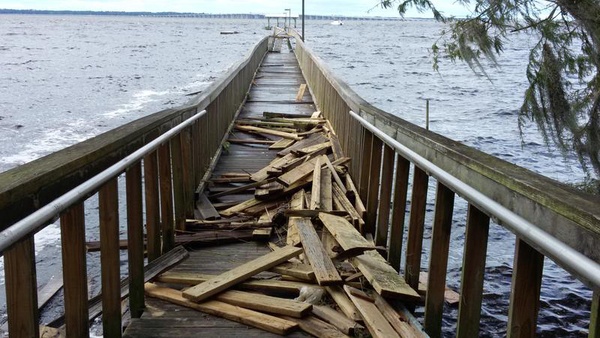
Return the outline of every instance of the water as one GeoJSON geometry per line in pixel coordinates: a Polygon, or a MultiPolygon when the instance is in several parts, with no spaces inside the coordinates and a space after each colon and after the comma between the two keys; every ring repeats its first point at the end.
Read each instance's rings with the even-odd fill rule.
{"type": "MultiPolygon", "coordinates": [[[[183,103],[190,98],[186,95],[203,90],[230,66],[242,58],[265,33],[261,20],[207,20],[172,18],[69,16],[5,16],[0,17],[0,172],[103,132],[147,114],[183,103]],[[219,35],[222,30],[241,31],[239,35],[219,35]]],[[[473,74],[467,66],[442,60],[440,74],[433,72],[428,50],[441,26],[429,21],[379,22],[348,21],[342,26],[330,26],[328,22],[307,21],[306,43],[326,61],[328,65],[360,95],[374,105],[419,125],[425,125],[425,99],[431,100],[431,130],[565,183],[581,181],[584,175],[575,157],[563,158],[559,151],[545,145],[533,124],[524,126],[522,142],[517,125],[517,114],[527,82],[524,73],[528,49],[535,41],[524,35],[507,45],[505,53],[499,60],[501,68],[488,70],[489,77],[473,74]]],[[[539,332],[541,336],[585,336],[591,293],[547,260],[542,288],[541,318],[539,332]]],[[[486,336],[504,336],[515,236],[495,224],[490,230],[482,323],[486,336]]],[[[60,273],[58,227],[54,224],[36,237],[40,284],[52,274],[60,273]]],[[[458,211],[453,226],[448,285],[459,290],[462,255],[466,202],[457,200],[455,207],[458,211]]],[[[457,309],[448,307],[445,320],[447,336],[451,336],[457,309]]],[[[97,233],[89,223],[88,239],[97,239],[97,233]]],[[[424,248],[429,248],[430,228],[426,228],[424,248]]],[[[433,196],[429,197],[428,210],[434,210],[433,196]]],[[[3,294],[3,270],[0,274],[0,286],[3,294]]],[[[89,218],[95,218],[94,210],[88,210],[89,218]]],[[[430,211],[426,224],[432,224],[430,211]]],[[[0,294],[0,305],[6,302],[0,294]]]]}

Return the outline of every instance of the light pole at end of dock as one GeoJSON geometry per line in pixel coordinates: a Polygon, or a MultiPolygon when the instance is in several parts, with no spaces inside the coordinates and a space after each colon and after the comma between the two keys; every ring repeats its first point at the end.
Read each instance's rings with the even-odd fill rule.
{"type": "Polygon", "coordinates": [[[305,2],[306,1],[302,0],[302,34],[301,39],[304,43],[305,31],[305,2]]]}

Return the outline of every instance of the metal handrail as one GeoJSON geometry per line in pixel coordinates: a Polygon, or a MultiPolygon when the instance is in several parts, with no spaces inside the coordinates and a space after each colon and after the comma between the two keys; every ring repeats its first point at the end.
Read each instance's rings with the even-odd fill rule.
{"type": "Polygon", "coordinates": [[[476,206],[482,211],[490,215],[493,220],[509,229],[522,239],[572,273],[582,281],[599,288],[600,284],[600,265],[525,219],[483,194],[466,183],[453,176],[383,132],[356,113],[350,110],[350,115],[366,128],[397,152],[468,201],[476,206]]]}
{"type": "Polygon", "coordinates": [[[34,233],[40,230],[45,226],[47,222],[55,218],[60,213],[79,201],[85,199],[99,189],[103,184],[124,172],[127,168],[141,160],[144,156],[157,148],[197,120],[201,117],[206,114],[206,110],[202,110],[145,145],[87,181],[83,183],[9,227],[0,233],[0,256],[8,248],[26,236],[34,233]]]}

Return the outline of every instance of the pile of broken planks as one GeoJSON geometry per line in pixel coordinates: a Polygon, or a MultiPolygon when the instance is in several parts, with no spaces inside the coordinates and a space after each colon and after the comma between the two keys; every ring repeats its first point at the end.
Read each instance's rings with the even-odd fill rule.
{"type": "Polygon", "coordinates": [[[197,206],[197,219],[187,221],[187,231],[217,230],[251,232],[254,240],[266,240],[272,251],[218,275],[168,272],[162,274],[152,283],[146,284],[146,293],[150,296],[283,335],[297,328],[317,337],[370,336],[377,337],[421,337],[425,336],[412,316],[400,303],[414,304],[422,299],[387,262],[381,254],[385,250],[361,235],[365,210],[345,165],[351,160],[343,156],[339,142],[328,121],[317,112],[311,117],[265,113],[262,119],[237,121],[236,130],[252,134],[254,138],[238,138],[228,140],[233,143],[265,146],[277,152],[277,157],[262,169],[252,173],[227,173],[213,178],[205,193],[200,194],[197,206]],[[223,202],[222,197],[255,192],[250,198],[233,203],[223,202]],[[263,280],[255,275],[270,270],[272,277],[263,280]],[[255,137],[274,136],[281,139],[260,140],[255,137]],[[220,188],[220,183],[229,184],[227,189],[220,188]]]}

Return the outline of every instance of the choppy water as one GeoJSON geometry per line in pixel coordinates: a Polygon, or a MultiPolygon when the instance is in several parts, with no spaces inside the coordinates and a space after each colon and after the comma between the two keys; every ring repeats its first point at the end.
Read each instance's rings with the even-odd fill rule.
{"type": "MultiPolygon", "coordinates": [[[[10,16],[0,16],[0,172],[80,141],[150,113],[186,102],[189,94],[200,91],[246,53],[265,33],[261,20],[208,20],[168,18],[56,16],[10,16]],[[239,35],[219,35],[221,30],[238,30],[239,35]]],[[[307,21],[306,41],[338,75],[368,101],[381,108],[419,125],[424,125],[425,99],[431,99],[430,128],[434,131],[555,179],[570,182],[581,181],[584,175],[575,157],[564,159],[558,150],[545,146],[534,125],[525,125],[522,143],[517,126],[517,113],[526,83],[524,74],[528,48],[534,41],[524,35],[507,45],[504,56],[499,59],[501,68],[488,71],[492,83],[484,76],[474,74],[464,65],[442,61],[440,74],[433,72],[428,51],[440,26],[431,21],[378,22],[345,22],[344,26],[330,26],[327,22],[307,21]]],[[[543,284],[539,334],[543,336],[585,336],[591,293],[553,264],[547,262],[543,284]]],[[[490,230],[490,237],[482,322],[486,336],[504,336],[515,236],[494,224],[490,230]]],[[[58,229],[52,226],[35,239],[38,243],[38,261],[43,262],[38,278],[42,284],[49,275],[60,272],[58,229]]],[[[457,216],[454,222],[449,267],[449,287],[459,289],[462,247],[459,240],[464,238],[464,217],[457,216]]],[[[453,320],[445,319],[448,336],[452,336],[453,320]]],[[[465,214],[466,203],[457,200],[455,208],[465,214]]],[[[457,309],[448,308],[449,318],[456,316],[457,309]]],[[[424,247],[428,248],[430,231],[428,227],[424,247]]],[[[428,210],[433,210],[433,200],[430,196],[428,210]]],[[[0,295],[0,305],[5,303],[4,296],[0,295]]],[[[3,272],[0,278],[3,293],[3,272]]]]}

